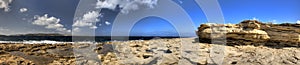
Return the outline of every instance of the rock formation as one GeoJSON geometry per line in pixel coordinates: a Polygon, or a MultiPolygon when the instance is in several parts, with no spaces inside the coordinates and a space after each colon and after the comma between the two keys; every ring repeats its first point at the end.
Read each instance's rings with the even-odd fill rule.
{"type": "Polygon", "coordinates": [[[296,24],[288,24],[290,25],[284,24],[278,24],[276,25],[272,24],[268,24],[262,23],[256,20],[245,20],[238,24],[202,24],[198,29],[197,34],[199,37],[201,42],[201,39],[207,40],[222,38],[222,37],[226,38],[228,46],[229,45],[243,45],[247,44],[247,45],[251,44],[256,45],[266,45],[264,44],[273,45],[277,45],[277,44],[289,46],[299,46],[300,38],[299,39],[300,28],[296,28],[300,26],[296,24]],[[223,33],[226,35],[217,34],[219,33],[223,33]]]}

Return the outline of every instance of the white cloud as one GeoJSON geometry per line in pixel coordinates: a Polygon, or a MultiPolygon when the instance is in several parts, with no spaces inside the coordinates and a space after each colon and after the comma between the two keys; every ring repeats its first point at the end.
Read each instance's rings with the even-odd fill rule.
{"type": "Polygon", "coordinates": [[[9,4],[12,3],[13,0],[0,0],[0,9],[4,9],[4,11],[9,11],[10,7],[9,9],[9,4]]]}
{"type": "Polygon", "coordinates": [[[96,8],[104,8],[113,9],[111,10],[116,9],[114,8],[118,5],[118,1],[120,0],[114,0],[100,1],[98,0],[97,4],[95,5],[97,5],[96,8]]]}
{"type": "Polygon", "coordinates": [[[65,26],[59,23],[60,21],[61,20],[55,17],[48,17],[48,14],[43,15],[45,16],[35,16],[34,18],[34,22],[33,20],[32,24],[41,26],[45,26],[45,28],[50,29],[54,29],[58,31],[65,32],[70,32],[70,30],[68,30],[65,28],[63,27],[65,26]]]}
{"type": "Polygon", "coordinates": [[[272,20],[273,21],[270,21],[274,23],[278,21],[276,20],[272,20]]]}
{"type": "MultiPolygon", "coordinates": [[[[115,7],[119,6],[121,9],[121,13],[128,13],[130,11],[138,10],[140,8],[149,7],[147,8],[152,8],[157,4],[157,0],[98,0],[96,4],[96,7],[95,8],[99,9],[103,8],[107,8],[113,10],[117,8],[115,7]]],[[[102,13],[101,13],[97,11],[92,11],[85,13],[82,17],[75,21],[73,25],[72,26],[74,27],[73,31],[80,31],[81,27],[86,27],[92,29],[96,29],[98,28],[96,24],[96,23],[100,21],[99,17],[103,17],[102,13]]],[[[107,25],[110,25],[111,23],[107,21],[103,22],[107,25]]],[[[101,26],[101,24],[98,25],[101,26]]]]}
{"type": "Polygon", "coordinates": [[[1,27],[0,27],[0,31],[7,31],[10,30],[5,28],[1,27]]]}
{"type": "MultiPolygon", "coordinates": [[[[48,24],[46,27],[46,28],[51,29],[63,28],[63,25],[61,24],[48,24]]],[[[61,30],[63,29],[59,29],[57,30],[61,30]]]]}
{"type": "Polygon", "coordinates": [[[107,21],[105,23],[106,25],[110,25],[111,23],[107,21]]]}
{"type": "Polygon", "coordinates": [[[277,20],[272,20],[270,21],[264,23],[271,24],[277,24],[277,20]]]}
{"type": "Polygon", "coordinates": [[[90,29],[97,29],[99,27],[95,26],[91,26],[90,29]]]}
{"type": "Polygon", "coordinates": [[[88,26],[92,26],[93,24],[89,22],[77,21],[72,25],[75,26],[81,27],[88,26]]]}
{"type": "Polygon", "coordinates": [[[74,29],[73,27],[73,31],[77,32],[81,30],[77,27],[75,27],[74,29]]]}
{"type": "Polygon", "coordinates": [[[91,11],[89,12],[85,14],[84,14],[82,18],[74,22],[73,26],[76,27],[89,27],[93,29],[94,28],[96,27],[94,27],[95,23],[101,21],[97,18],[102,15],[98,12],[96,11],[91,11]]]}
{"type": "Polygon", "coordinates": [[[102,1],[98,0],[97,5],[96,3],[96,8],[106,8],[114,10],[117,6],[117,5],[122,9],[121,12],[124,13],[129,13],[129,11],[139,10],[138,9],[143,7],[140,6],[144,6],[152,8],[156,5],[158,0],[106,0],[102,1]]]}
{"type": "Polygon", "coordinates": [[[20,11],[21,13],[26,12],[29,10],[26,8],[21,8],[20,11]]]}
{"type": "Polygon", "coordinates": [[[300,20],[297,20],[297,24],[300,24],[300,20]]]}
{"type": "Polygon", "coordinates": [[[71,32],[71,30],[67,30],[66,32],[71,32]]]}
{"type": "Polygon", "coordinates": [[[255,17],[253,17],[252,20],[258,20],[259,22],[259,19],[255,17]]]}
{"type": "Polygon", "coordinates": [[[10,30],[2,27],[0,27],[0,35],[7,35],[8,33],[9,31],[10,33],[10,30]]]}

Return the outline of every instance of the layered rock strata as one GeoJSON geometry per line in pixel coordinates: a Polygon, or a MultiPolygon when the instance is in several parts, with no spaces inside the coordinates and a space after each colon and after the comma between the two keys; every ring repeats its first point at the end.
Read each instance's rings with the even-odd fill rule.
{"type": "MultiPolygon", "coordinates": [[[[299,46],[300,39],[299,32],[300,31],[299,24],[268,24],[262,23],[256,20],[245,20],[238,24],[202,24],[198,29],[197,34],[201,42],[201,39],[207,40],[216,39],[223,37],[225,37],[228,45],[253,45],[274,45],[293,46],[299,46]],[[215,33],[224,33],[224,35],[218,34],[215,33]]],[[[212,41],[207,41],[210,42],[212,41]]]]}

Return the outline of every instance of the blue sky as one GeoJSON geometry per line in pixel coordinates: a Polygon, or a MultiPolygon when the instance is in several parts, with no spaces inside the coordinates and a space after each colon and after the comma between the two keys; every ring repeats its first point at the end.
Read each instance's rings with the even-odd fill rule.
{"type": "MultiPolygon", "coordinates": [[[[35,33],[69,33],[67,32],[63,32],[57,30],[65,28],[63,31],[72,30],[72,26],[74,22],[74,16],[79,0],[18,0],[13,0],[13,2],[9,4],[10,11],[7,12],[0,8],[0,34],[12,34],[35,33]],[[31,23],[35,21],[34,17],[38,16],[42,17],[46,14],[48,14],[48,17],[54,17],[61,22],[53,24],[60,24],[64,27],[46,28],[46,27],[51,25],[35,25],[31,23]],[[26,8],[29,10],[22,13],[18,10],[21,8],[26,8]]],[[[300,20],[300,5],[299,7],[300,1],[298,0],[218,0],[222,10],[226,23],[238,23],[243,20],[256,18],[263,22],[284,23],[296,23],[297,20],[300,20]]],[[[133,27],[131,31],[130,35],[143,36],[177,36],[178,34],[176,30],[168,20],[163,18],[155,17],[147,17],[140,20],[133,27]]],[[[195,27],[193,29],[187,28],[188,30],[183,32],[187,35],[184,36],[194,36],[195,34],[193,30],[196,30],[196,27],[203,23],[208,22],[204,14],[201,9],[198,5],[194,0],[171,0],[182,8],[189,16],[193,22],[195,27]]],[[[94,9],[97,11],[101,11],[102,17],[97,17],[100,21],[95,24],[97,28],[95,30],[95,34],[99,36],[109,36],[111,32],[113,26],[114,20],[121,10],[117,8],[113,9],[94,9]],[[106,24],[108,21],[109,25],[106,24]]],[[[128,16],[132,13],[142,10],[147,10],[142,7],[136,10],[130,10],[128,16]]],[[[96,3],[92,2],[93,3],[87,4],[93,8],[96,3]]],[[[180,16],[177,16],[176,19],[180,20],[180,16]]],[[[154,6],[153,8],[162,7],[160,6],[154,6]]],[[[186,23],[185,21],[176,23],[186,23]]],[[[170,6],[170,10],[173,8],[170,6]]]]}
{"type": "Polygon", "coordinates": [[[300,19],[300,5],[299,7],[300,1],[298,0],[219,0],[220,4],[220,5],[222,8],[224,16],[226,21],[232,23],[236,23],[240,21],[241,20],[249,18],[253,18],[253,17],[257,18],[262,21],[265,22],[276,20],[275,24],[276,23],[285,23],[287,22],[292,23],[296,23],[296,21],[300,19]]]}

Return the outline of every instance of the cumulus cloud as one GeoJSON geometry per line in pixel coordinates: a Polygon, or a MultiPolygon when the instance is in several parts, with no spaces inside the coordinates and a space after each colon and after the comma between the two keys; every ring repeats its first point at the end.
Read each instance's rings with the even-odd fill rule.
{"type": "Polygon", "coordinates": [[[98,0],[96,6],[97,4],[96,8],[104,8],[113,9],[111,10],[116,9],[114,8],[118,5],[118,1],[120,0],[112,0],[100,1],[98,0]]]}
{"type": "Polygon", "coordinates": [[[26,12],[29,10],[26,8],[21,8],[20,11],[21,13],[26,12]]]}
{"type": "Polygon", "coordinates": [[[75,21],[73,25],[75,27],[90,27],[91,29],[98,28],[94,26],[96,22],[97,22],[101,21],[97,18],[102,15],[98,12],[96,11],[91,11],[87,13],[83,15],[84,16],[80,19],[75,21]]]}
{"type": "MultiPolygon", "coordinates": [[[[147,7],[148,8],[152,8],[157,4],[157,0],[98,0],[96,4],[96,7],[94,7],[98,9],[105,8],[113,10],[117,8],[118,6],[121,10],[121,13],[129,13],[129,11],[131,11],[138,10],[138,9],[147,7]]],[[[72,26],[74,27],[73,30],[74,31],[80,31],[81,27],[86,27],[92,29],[96,29],[98,28],[96,24],[96,23],[100,21],[99,17],[103,17],[103,15],[98,11],[92,11],[85,13],[82,17],[75,21],[74,22],[72,26]]],[[[105,20],[104,24],[108,25],[112,24],[110,22],[106,21],[105,20]]],[[[97,25],[100,26],[101,26],[101,24],[97,25]]]]}
{"type": "Polygon", "coordinates": [[[0,9],[4,9],[4,11],[9,11],[9,4],[12,3],[13,0],[0,0],[0,9]]]}
{"type": "Polygon", "coordinates": [[[100,0],[102,1],[98,0],[96,6],[96,8],[106,8],[114,10],[118,5],[122,10],[121,9],[121,13],[129,13],[129,11],[131,11],[138,10],[138,9],[146,6],[147,7],[153,8],[156,4],[157,4],[158,0],[100,0]]]}
{"type": "Polygon", "coordinates": [[[65,26],[59,23],[60,21],[61,20],[55,17],[48,17],[48,14],[43,15],[45,16],[35,16],[34,18],[34,22],[33,20],[32,24],[41,26],[45,26],[45,28],[50,29],[54,29],[58,31],[65,32],[71,32],[71,31],[66,29],[66,28],[63,27],[65,26]]]}
{"type": "Polygon", "coordinates": [[[296,20],[298,21],[295,23],[300,24],[300,20],[296,20]]]}

